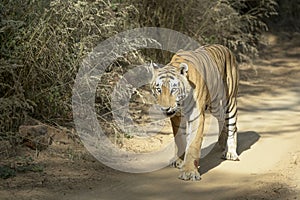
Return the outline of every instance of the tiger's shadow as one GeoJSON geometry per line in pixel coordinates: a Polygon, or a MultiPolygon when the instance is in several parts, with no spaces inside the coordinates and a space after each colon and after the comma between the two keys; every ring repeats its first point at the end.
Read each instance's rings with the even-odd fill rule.
{"type": "MultiPolygon", "coordinates": [[[[222,151],[218,144],[214,143],[207,147],[205,148],[212,148],[209,146],[213,145],[215,146],[212,149],[205,157],[200,159],[200,174],[204,174],[210,170],[214,168],[220,164],[225,160],[221,158],[222,152],[222,151]]],[[[240,155],[245,151],[251,148],[252,145],[256,143],[259,139],[260,138],[259,134],[253,131],[247,131],[245,132],[239,132],[238,135],[238,147],[237,151],[238,155],[240,155]]]]}

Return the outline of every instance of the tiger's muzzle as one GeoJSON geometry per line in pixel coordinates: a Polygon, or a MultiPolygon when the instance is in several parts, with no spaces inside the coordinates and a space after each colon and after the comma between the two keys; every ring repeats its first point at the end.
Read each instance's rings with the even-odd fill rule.
{"type": "Polygon", "coordinates": [[[175,115],[178,110],[178,107],[177,106],[172,108],[170,107],[162,107],[160,108],[164,115],[168,116],[166,117],[171,117],[175,115]]]}

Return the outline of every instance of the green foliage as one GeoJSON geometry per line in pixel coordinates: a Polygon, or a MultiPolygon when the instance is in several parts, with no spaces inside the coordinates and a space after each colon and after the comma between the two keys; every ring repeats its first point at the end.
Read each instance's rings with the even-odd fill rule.
{"type": "Polygon", "coordinates": [[[10,168],[11,167],[5,166],[0,166],[0,178],[5,179],[12,177],[14,177],[16,174],[15,170],[10,168]]]}
{"type": "Polygon", "coordinates": [[[36,172],[43,172],[44,170],[44,166],[36,163],[34,163],[34,159],[32,157],[28,156],[25,156],[21,157],[16,157],[14,163],[11,163],[12,166],[11,167],[4,165],[0,166],[0,178],[6,179],[9,178],[16,176],[16,173],[36,172]]]}

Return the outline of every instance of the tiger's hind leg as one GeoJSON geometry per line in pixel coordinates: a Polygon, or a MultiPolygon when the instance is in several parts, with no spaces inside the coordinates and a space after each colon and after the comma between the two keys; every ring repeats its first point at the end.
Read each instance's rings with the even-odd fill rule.
{"type": "Polygon", "coordinates": [[[237,118],[237,108],[236,99],[234,98],[232,102],[232,105],[228,106],[228,111],[227,109],[225,123],[221,132],[219,139],[219,145],[221,142],[221,145],[226,148],[225,149],[223,153],[223,157],[224,159],[238,161],[239,159],[237,152],[237,124],[236,126],[237,118]],[[224,144],[225,142],[226,140],[226,145],[224,144]]]}
{"type": "Polygon", "coordinates": [[[225,122],[222,131],[222,137],[226,138],[226,145],[225,150],[223,154],[223,158],[229,160],[235,160],[235,161],[239,160],[239,158],[237,152],[237,101],[238,85],[239,75],[238,70],[234,56],[229,50],[225,50],[226,52],[227,57],[225,60],[226,70],[225,78],[226,76],[226,86],[227,100],[225,108],[225,122]]]}
{"type": "Polygon", "coordinates": [[[220,121],[218,122],[219,124],[219,132],[218,143],[222,150],[225,150],[226,149],[227,141],[227,132],[225,128],[224,130],[224,121],[220,121]]]}

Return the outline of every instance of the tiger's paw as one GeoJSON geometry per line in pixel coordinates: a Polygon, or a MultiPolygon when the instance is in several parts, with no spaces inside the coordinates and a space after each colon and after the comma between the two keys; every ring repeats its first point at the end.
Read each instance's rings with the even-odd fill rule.
{"type": "Polygon", "coordinates": [[[201,180],[201,178],[200,174],[197,169],[192,169],[194,170],[182,170],[182,171],[178,177],[179,179],[189,181],[187,180],[193,181],[197,181],[201,180]]]}
{"type": "Polygon", "coordinates": [[[184,161],[180,158],[177,159],[177,160],[172,163],[172,166],[176,168],[181,169],[183,165],[184,161]]]}
{"type": "Polygon", "coordinates": [[[224,151],[222,157],[223,159],[228,160],[239,161],[240,160],[236,152],[234,151],[235,152],[224,151]]]}

